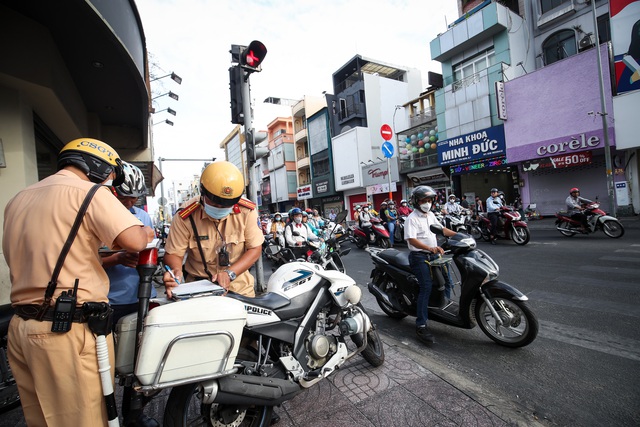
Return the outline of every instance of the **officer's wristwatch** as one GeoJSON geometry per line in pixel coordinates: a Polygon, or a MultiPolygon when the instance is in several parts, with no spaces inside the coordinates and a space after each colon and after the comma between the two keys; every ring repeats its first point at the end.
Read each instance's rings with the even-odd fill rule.
{"type": "Polygon", "coordinates": [[[228,275],[231,281],[234,281],[236,279],[237,275],[232,270],[228,269],[224,270],[228,275]]]}

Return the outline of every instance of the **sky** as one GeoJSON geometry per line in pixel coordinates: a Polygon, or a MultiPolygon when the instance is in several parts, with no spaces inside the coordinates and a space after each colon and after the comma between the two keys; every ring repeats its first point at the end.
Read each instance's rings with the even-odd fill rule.
{"type": "MultiPolygon", "coordinates": [[[[428,71],[441,72],[440,62],[431,61],[429,43],[458,17],[456,0],[150,0],[136,0],[145,35],[152,73],[161,76],[174,72],[184,79],[180,86],[168,77],[152,82],[152,92],[159,94],[171,91],[179,95],[178,102],[164,95],[153,101],[155,110],[153,131],[156,165],[159,157],[170,159],[224,159],[224,152],[219,148],[220,142],[236,127],[231,122],[229,85],[230,49],[232,44],[247,45],[254,39],[264,43],[268,51],[260,73],[253,73],[250,78],[254,117],[253,128],[263,131],[275,117],[291,115],[290,107],[262,103],[266,97],[275,97],[297,100],[306,95],[321,97],[323,91],[333,93],[331,78],[333,73],[357,54],[386,63],[420,70],[426,88],[428,71]],[[176,117],[160,111],[167,108],[176,110],[176,117]],[[165,118],[174,122],[174,126],[166,125],[165,118]]],[[[202,163],[191,161],[162,161],[162,168],[165,179],[165,195],[174,181],[184,180],[199,174],[202,163]]],[[[158,185],[156,200],[161,193],[158,185]]]]}

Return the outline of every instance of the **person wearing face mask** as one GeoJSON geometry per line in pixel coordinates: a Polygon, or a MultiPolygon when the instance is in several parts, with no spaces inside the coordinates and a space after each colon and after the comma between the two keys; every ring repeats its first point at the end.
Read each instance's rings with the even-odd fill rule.
{"type": "MultiPolygon", "coordinates": [[[[216,282],[225,289],[247,296],[255,297],[254,278],[247,270],[260,258],[264,236],[258,224],[258,214],[254,203],[242,197],[245,187],[244,179],[239,169],[232,163],[225,161],[218,161],[207,166],[202,173],[200,180],[200,196],[189,201],[174,217],[166,243],[164,260],[178,280],[189,282],[204,279],[216,282]]],[[[171,298],[171,288],[178,285],[170,273],[166,272],[163,278],[168,297],[171,298]]]]}
{"type": "Polygon", "coordinates": [[[318,240],[318,238],[307,224],[303,220],[304,212],[299,208],[293,208],[290,213],[290,217],[292,218],[292,222],[286,226],[284,235],[287,246],[293,251],[295,258],[303,257],[307,250],[305,242],[318,240]]]}
{"type": "Polygon", "coordinates": [[[411,207],[409,207],[406,199],[402,199],[400,205],[397,209],[399,215],[402,216],[408,216],[412,211],[411,207]]]}
{"type": "Polygon", "coordinates": [[[271,226],[270,232],[278,242],[281,247],[284,247],[285,243],[284,235],[285,225],[284,221],[282,221],[282,217],[280,213],[276,213],[274,216],[274,220],[271,226]]]}
{"type": "MultiPolygon", "coordinates": [[[[418,186],[413,191],[410,199],[414,210],[406,219],[404,232],[408,247],[410,251],[409,258],[411,268],[419,283],[419,291],[417,302],[416,332],[419,340],[426,344],[435,344],[435,338],[427,327],[428,315],[428,303],[432,288],[432,280],[430,266],[426,263],[434,260],[444,253],[443,249],[438,246],[436,235],[430,229],[430,225],[439,223],[431,209],[437,195],[433,188],[428,186],[418,186]]],[[[457,234],[448,228],[444,228],[444,235],[449,237],[457,234]]]]}
{"type": "Polygon", "coordinates": [[[362,209],[358,218],[359,227],[364,231],[368,239],[370,239],[373,233],[372,229],[372,225],[371,221],[372,217],[371,213],[369,212],[370,208],[368,204],[365,204],[362,209]]]}
{"type": "MultiPolygon", "coordinates": [[[[105,185],[120,185],[123,179],[122,162],[117,152],[104,142],[90,138],[80,138],[66,144],[59,153],[56,173],[22,190],[7,203],[4,213],[3,253],[10,272],[11,288],[10,299],[15,312],[8,329],[8,357],[18,388],[26,423],[30,426],[106,426],[108,417],[98,368],[95,336],[86,319],[85,302],[99,303],[104,310],[100,315],[108,318],[112,314],[108,305],[109,279],[101,264],[99,249],[105,243],[111,248],[135,252],[143,250],[153,238],[153,229],[145,226],[122,205],[105,185]],[[75,312],[61,330],[52,331],[57,305],[62,292],[72,292],[76,285],[75,299],[75,312]],[[60,254],[77,218],[80,226],[65,258],[60,254]],[[87,209],[83,217],[77,215],[86,200],[87,209]],[[60,259],[59,275],[53,273],[60,259]],[[93,198],[86,198],[94,190],[93,198]]],[[[114,366],[113,338],[110,333],[106,337],[110,365],[114,366]]],[[[114,380],[112,369],[110,379],[114,380]]]]}

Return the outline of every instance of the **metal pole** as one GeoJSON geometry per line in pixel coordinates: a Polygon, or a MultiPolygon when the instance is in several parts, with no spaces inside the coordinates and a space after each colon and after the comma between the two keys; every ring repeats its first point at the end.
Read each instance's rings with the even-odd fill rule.
{"type": "Polygon", "coordinates": [[[158,159],[159,164],[159,168],[162,179],[160,183],[161,187],[161,212],[162,216],[161,227],[162,225],[161,231],[161,235],[163,235],[165,227],[166,218],[165,205],[164,180],[164,179],[162,167],[162,163],[164,159],[160,156],[158,159]]]}
{"type": "Polygon", "coordinates": [[[388,187],[389,195],[389,200],[393,200],[392,197],[392,187],[391,170],[391,166],[390,168],[391,162],[391,160],[388,156],[387,159],[387,165],[388,177],[388,181],[389,189],[388,187]]]}
{"type": "MultiPolygon", "coordinates": [[[[249,82],[250,73],[246,73],[244,77],[241,81],[242,86],[243,102],[244,126],[245,144],[252,144],[255,157],[255,142],[254,138],[255,132],[252,123],[253,118],[252,115],[250,92],[250,80],[249,82]]],[[[249,199],[257,204],[257,181],[254,176],[254,172],[253,168],[255,161],[253,158],[247,158],[247,174],[249,178],[249,199]]],[[[262,256],[260,256],[255,264],[256,272],[255,276],[257,292],[264,292],[266,289],[264,282],[264,273],[262,256]]],[[[248,154],[246,150],[244,154],[248,154]]]]}
{"type": "Polygon", "coordinates": [[[605,93],[604,86],[604,81],[602,69],[602,61],[600,52],[600,48],[598,26],[596,11],[595,0],[591,0],[592,9],[593,15],[595,40],[598,69],[601,106],[602,110],[600,114],[602,118],[602,123],[604,135],[605,164],[608,195],[609,203],[611,211],[611,215],[616,216],[616,209],[614,197],[614,181],[610,146],[607,122],[607,114],[605,93]]]}

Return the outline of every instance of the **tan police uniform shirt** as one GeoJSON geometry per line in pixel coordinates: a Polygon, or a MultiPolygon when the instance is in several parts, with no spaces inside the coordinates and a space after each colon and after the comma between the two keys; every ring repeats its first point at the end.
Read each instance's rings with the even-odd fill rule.
{"type": "MultiPolygon", "coordinates": [[[[78,211],[88,191],[95,184],[83,180],[72,172],[62,170],[21,191],[5,207],[3,246],[4,255],[9,267],[12,286],[10,299],[13,305],[38,304],[43,303],[45,290],[50,279],[60,253],[75,220],[78,211]]],[[[88,301],[108,302],[109,280],[102,266],[98,250],[103,242],[111,246],[118,235],[129,227],[142,225],[105,186],[97,191],[89,206],[81,226],[66,258],[58,279],[54,300],[64,290],[73,289],[75,279],[79,278],[78,305],[88,301]]]]}
{"type": "MultiPolygon", "coordinates": [[[[264,239],[263,233],[258,225],[258,215],[256,209],[252,209],[236,204],[233,212],[222,220],[214,220],[205,213],[203,207],[198,205],[191,214],[194,219],[209,271],[213,275],[228,269],[233,270],[233,265],[247,249],[262,246],[264,239]],[[218,266],[218,252],[223,244],[221,235],[226,242],[230,263],[230,267],[218,266]]],[[[188,254],[184,266],[188,274],[187,281],[193,281],[195,277],[208,278],[205,270],[191,223],[188,217],[183,218],[177,213],[173,218],[170,230],[165,247],[166,253],[177,256],[181,258],[188,254]]],[[[254,277],[247,271],[241,274],[235,270],[237,277],[230,285],[230,291],[249,296],[254,296],[254,277]]],[[[185,210],[198,201],[198,197],[187,202],[185,210]]]]}

